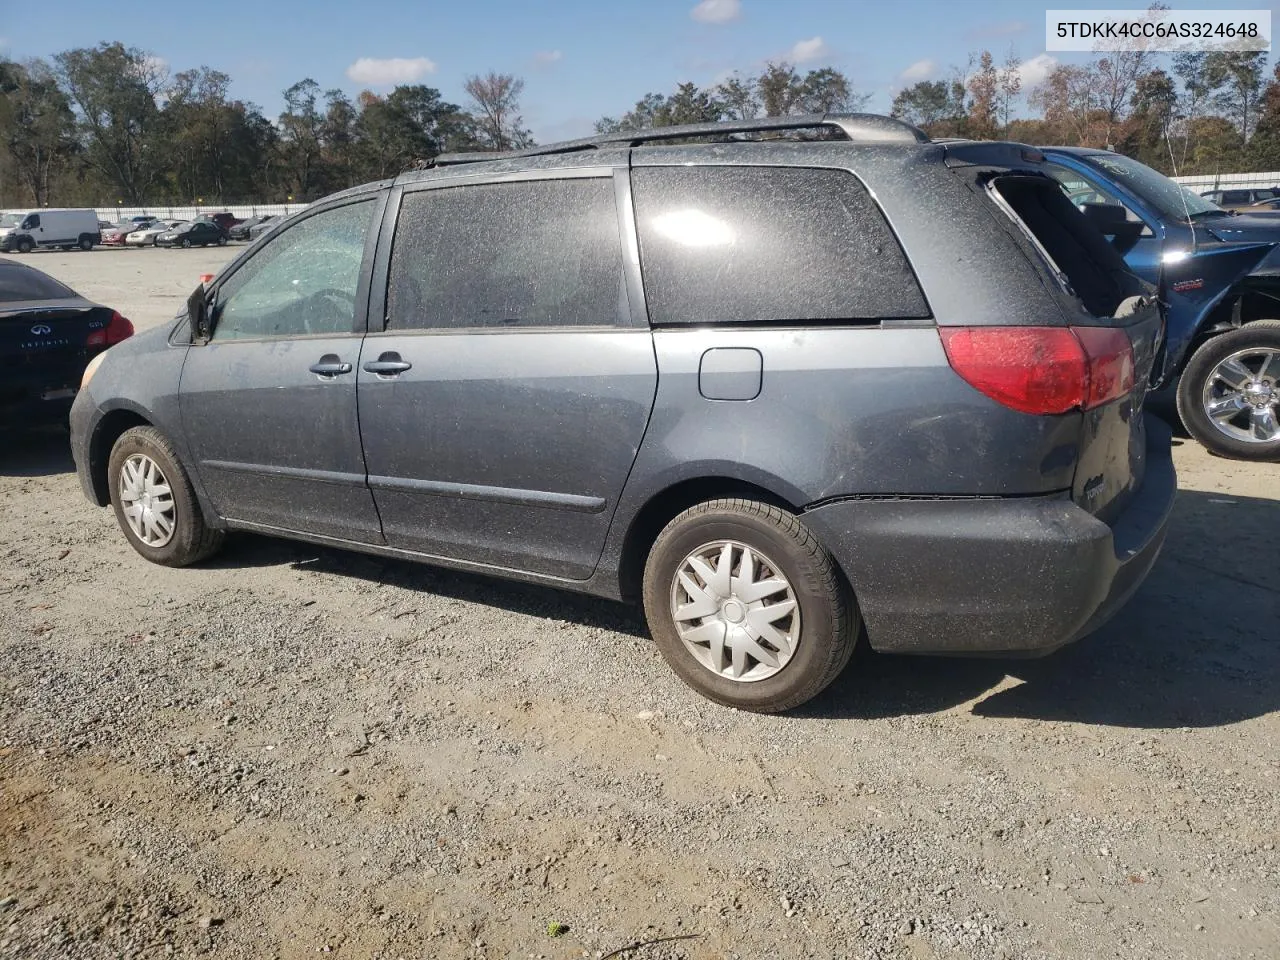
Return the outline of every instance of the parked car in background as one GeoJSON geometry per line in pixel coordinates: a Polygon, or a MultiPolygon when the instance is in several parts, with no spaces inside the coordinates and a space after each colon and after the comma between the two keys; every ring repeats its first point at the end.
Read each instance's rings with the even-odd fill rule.
{"type": "Polygon", "coordinates": [[[125,539],[147,560],[180,567],[213,554],[228,529],[244,529],[641,602],[659,649],[682,680],[715,701],[757,711],[784,711],[813,697],[841,672],[862,635],[878,650],[918,653],[1045,653],[1095,629],[1124,603],[1151,569],[1164,538],[1176,488],[1168,427],[1144,414],[1147,382],[1162,352],[1163,319],[1154,294],[1044,172],[1040,152],[1014,143],[932,143],[918,129],[886,117],[821,115],[663,128],[503,154],[498,164],[464,155],[327,198],[286,219],[189,298],[187,316],[112,350],[90,368],[72,413],[72,446],[82,487],[93,503],[113,506],[125,539]],[[819,129],[824,140],[783,139],[819,129]]]}
{"type": "Polygon", "coordinates": [[[1268,214],[1280,212],[1280,196],[1271,199],[1260,201],[1245,207],[1238,208],[1238,212],[1245,214],[1268,214]]]}
{"type": "Polygon", "coordinates": [[[101,232],[96,212],[90,209],[62,209],[42,208],[25,213],[11,214],[0,227],[0,250],[7,252],[29,253],[38,247],[68,250],[78,247],[86,252],[101,241],[101,232]]]}
{"type": "Polygon", "coordinates": [[[129,246],[155,246],[157,237],[162,233],[172,231],[190,221],[175,219],[173,220],[158,220],[150,224],[143,225],[125,236],[125,243],[129,246]]]}
{"type": "Polygon", "coordinates": [[[197,220],[185,223],[158,234],[155,239],[155,246],[176,247],[183,247],[217,245],[225,245],[228,239],[225,231],[214,222],[197,220]]]}
{"type": "Polygon", "coordinates": [[[247,218],[232,227],[227,231],[231,240],[248,241],[251,237],[251,229],[261,224],[267,223],[274,219],[274,215],[264,215],[247,218]]]}
{"type": "Polygon", "coordinates": [[[260,221],[249,228],[247,240],[252,241],[274,229],[288,218],[282,215],[280,216],[273,216],[264,218],[260,221]]]}
{"type": "Polygon", "coordinates": [[[213,214],[205,214],[194,218],[194,222],[211,222],[216,224],[225,231],[242,221],[229,212],[222,212],[213,214]]]}
{"type": "Polygon", "coordinates": [[[1199,195],[1225,210],[1239,210],[1258,203],[1275,199],[1280,196],[1280,187],[1256,188],[1218,189],[1203,192],[1199,195]]]}
{"type": "Polygon", "coordinates": [[[1135,273],[1157,286],[1167,306],[1168,336],[1155,386],[1172,386],[1182,423],[1196,440],[1217,455],[1255,461],[1280,461],[1280,251],[1280,217],[1227,211],[1130,157],[1092,148],[1045,147],[1045,169],[1070,197],[1091,188],[1102,202],[1084,204],[1085,214],[1107,235],[1135,273]]]}
{"type": "Polygon", "coordinates": [[[133,334],[131,322],[109,308],[86,300],[70,288],[38,270],[13,260],[0,259],[0,363],[5,371],[0,381],[0,425],[13,426],[65,422],[86,364],[96,355],[133,334]]]}
{"type": "Polygon", "coordinates": [[[102,231],[101,236],[102,245],[115,246],[125,246],[127,236],[131,233],[149,226],[155,222],[154,218],[141,220],[134,218],[127,218],[119,221],[113,226],[102,231]]]}

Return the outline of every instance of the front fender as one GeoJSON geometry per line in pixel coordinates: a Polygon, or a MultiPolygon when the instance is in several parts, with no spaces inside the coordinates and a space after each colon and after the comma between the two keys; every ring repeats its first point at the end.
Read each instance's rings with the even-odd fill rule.
{"type": "Polygon", "coordinates": [[[1273,272],[1280,283],[1280,254],[1275,243],[1245,244],[1203,244],[1185,260],[1165,264],[1161,287],[1167,307],[1167,327],[1162,384],[1182,369],[1190,347],[1215,309],[1256,271],[1273,272]]]}

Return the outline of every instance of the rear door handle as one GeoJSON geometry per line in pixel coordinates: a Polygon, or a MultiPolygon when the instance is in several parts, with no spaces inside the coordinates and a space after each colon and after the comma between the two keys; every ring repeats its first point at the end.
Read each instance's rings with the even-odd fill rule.
{"type": "Polygon", "coordinates": [[[353,364],[341,361],[340,357],[335,354],[324,354],[319,361],[309,367],[309,371],[324,379],[331,379],[341,375],[351,373],[353,364]]]}
{"type": "Polygon", "coordinates": [[[376,361],[369,361],[363,364],[363,369],[368,372],[373,373],[381,377],[394,377],[412,368],[412,363],[403,360],[398,352],[389,351],[381,354],[376,361]]]}

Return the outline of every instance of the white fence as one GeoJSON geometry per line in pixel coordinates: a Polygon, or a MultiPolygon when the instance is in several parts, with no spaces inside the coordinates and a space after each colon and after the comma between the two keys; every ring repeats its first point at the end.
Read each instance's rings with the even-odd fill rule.
{"type": "Polygon", "coordinates": [[[1263,188],[1280,186],[1280,172],[1261,172],[1255,173],[1203,175],[1173,177],[1173,179],[1198,193],[1217,189],[1254,188],[1263,188]]]}
{"type": "MultiPolygon", "coordinates": [[[[226,205],[173,206],[159,204],[140,207],[120,206],[95,208],[99,219],[113,223],[125,218],[142,215],[148,215],[164,219],[192,219],[201,215],[230,212],[238,218],[266,215],[288,215],[303,209],[308,204],[288,204],[226,205]]],[[[4,210],[0,213],[26,213],[36,209],[30,207],[4,210]]]]}

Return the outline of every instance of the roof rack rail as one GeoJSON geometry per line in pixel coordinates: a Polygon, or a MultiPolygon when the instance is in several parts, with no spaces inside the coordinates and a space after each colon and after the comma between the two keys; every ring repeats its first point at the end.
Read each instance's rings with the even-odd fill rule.
{"type": "Polygon", "coordinates": [[[622,131],[506,152],[446,153],[435,157],[431,165],[446,166],[494,160],[550,155],[613,147],[634,147],[649,143],[700,137],[824,128],[839,130],[851,142],[902,142],[929,143],[929,138],[921,130],[896,118],[875,114],[810,114],[802,115],[669,126],[637,131],[622,131]]]}

